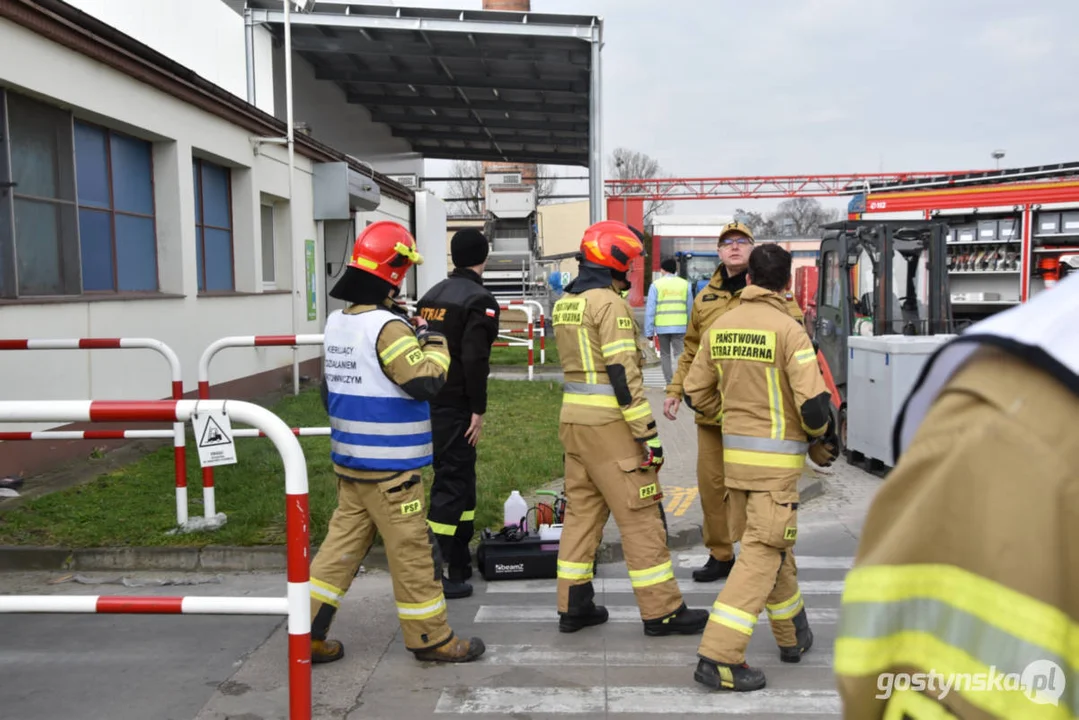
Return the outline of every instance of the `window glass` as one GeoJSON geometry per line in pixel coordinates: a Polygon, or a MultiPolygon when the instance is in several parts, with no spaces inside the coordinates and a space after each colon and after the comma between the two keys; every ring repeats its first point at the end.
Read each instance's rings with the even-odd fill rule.
{"type": "Polygon", "coordinates": [[[119,290],[127,291],[153,291],[158,289],[155,228],[153,219],[117,213],[115,217],[117,268],[119,290]]]}
{"type": "Polygon", "coordinates": [[[199,291],[226,291],[234,289],[230,196],[230,170],[198,158],[193,161],[196,199],[196,230],[198,245],[197,255],[199,286],[199,291]]]}
{"type": "Polygon", "coordinates": [[[116,133],[111,133],[110,142],[115,210],[146,215],[152,215],[154,211],[152,169],[152,147],[150,143],[116,133]]]}
{"type": "Polygon", "coordinates": [[[261,205],[262,268],[263,276],[263,283],[275,283],[275,242],[274,209],[272,205],[261,205]]]}
{"type": "Polygon", "coordinates": [[[826,305],[836,308],[840,308],[840,271],[837,252],[833,250],[824,253],[822,259],[822,276],[820,281],[823,286],[823,300],[826,305]]]}
{"type": "Polygon", "coordinates": [[[111,219],[111,213],[83,208],[79,212],[79,221],[83,291],[109,291],[115,287],[113,272],[114,267],[111,219]]]}
{"type": "Polygon", "coordinates": [[[62,258],[60,248],[61,224],[57,204],[23,199],[15,199],[15,230],[18,240],[18,259],[19,291],[20,295],[64,295],[63,275],[61,271],[62,258]]]}
{"type": "Polygon", "coordinates": [[[78,202],[83,207],[109,208],[111,204],[108,171],[108,158],[106,146],[106,134],[104,129],[77,122],[75,126],[76,179],[78,202]]]}

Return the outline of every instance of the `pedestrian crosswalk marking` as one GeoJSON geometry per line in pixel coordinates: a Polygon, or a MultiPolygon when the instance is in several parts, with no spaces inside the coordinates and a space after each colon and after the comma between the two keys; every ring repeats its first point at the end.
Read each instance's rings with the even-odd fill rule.
{"type": "MultiPolygon", "coordinates": [[[[854,557],[812,556],[799,556],[796,549],[795,554],[796,565],[799,570],[818,569],[852,569],[854,557]]],[[[678,568],[697,568],[703,566],[710,555],[704,554],[676,553],[677,564],[678,568]]]]}
{"type": "Polygon", "coordinates": [[[518,714],[592,714],[683,715],[791,715],[801,717],[840,714],[842,709],[838,694],[833,690],[779,690],[765,689],[750,693],[716,693],[693,683],[687,686],[669,687],[589,687],[583,688],[561,687],[464,687],[444,689],[435,708],[435,714],[496,714],[502,717],[518,714]]]}
{"type": "MultiPolygon", "coordinates": [[[[474,623],[545,623],[558,621],[557,608],[552,606],[516,605],[481,605],[477,611],[474,619],[474,623]]],[[[641,622],[640,612],[637,606],[607,606],[609,614],[609,622],[618,623],[641,622]]],[[[810,624],[835,624],[838,619],[838,610],[833,608],[807,608],[807,613],[810,624]]],[[[763,621],[767,616],[763,611],[759,616],[763,621]]]]}
{"type": "MultiPolygon", "coordinates": [[[[501,666],[506,665],[538,667],[671,667],[695,668],[698,659],[694,649],[687,652],[653,652],[598,650],[559,650],[527,645],[487,645],[483,662],[501,666]]],[[[830,652],[815,649],[801,657],[799,665],[803,667],[832,667],[833,658],[830,652]]],[[[746,661],[753,667],[791,667],[780,662],[777,650],[769,653],[749,653],[746,661]]]]}
{"type": "MultiPolygon", "coordinates": [[[[486,594],[551,593],[557,592],[557,582],[549,579],[539,580],[511,580],[492,582],[486,586],[486,594]]],[[[843,592],[844,580],[833,581],[801,581],[797,584],[803,595],[839,595],[843,592]]],[[[621,593],[634,592],[629,578],[593,578],[593,587],[596,592],[621,593]]],[[[703,594],[716,595],[724,585],[724,581],[709,583],[698,583],[688,579],[679,578],[679,587],[683,594],[703,594]]]]}
{"type": "Polygon", "coordinates": [[[658,388],[662,388],[666,387],[666,383],[661,366],[657,365],[652,367],[644,367],[642,374],[644,387],[658,388]]]}

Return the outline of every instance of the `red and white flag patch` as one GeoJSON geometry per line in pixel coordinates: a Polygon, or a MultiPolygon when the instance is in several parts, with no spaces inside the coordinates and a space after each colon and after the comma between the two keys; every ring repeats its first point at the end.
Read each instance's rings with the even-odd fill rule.
{"type": "Polygon", "coordinates": [[[484,310],[487,316],[491,317],[495,317],[495,310],[489,308],[484,310]]]}

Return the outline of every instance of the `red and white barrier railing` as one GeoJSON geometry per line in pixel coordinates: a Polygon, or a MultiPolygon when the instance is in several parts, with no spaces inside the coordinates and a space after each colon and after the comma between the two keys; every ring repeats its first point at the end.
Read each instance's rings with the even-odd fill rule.
{"type": "MultiPolygon", "coordinates": [[[[105,349],[151,349],[162,355],[169,364],[171,376],[171,397],[177,401],[183,397],[182,371],[178,356],[169,346],[158,340],[150,338],[105,338],[49,339],[35,338],[31,339],[0,339],[0,350],[82,350],[105,349]]],[[[184,424],[174,423],[171,435],[173,439],[176,506],[176,519],[179,527],[188,523],[188,510],[185,435],[184,424]]],[[[46,436],[25,438],[25,433],[14,433],[19,437],[0,438],[13,440],[34,439],[120,439],[111,437],[68,437],[66,432],[46,436]]],[[[161,437],[155,436],[125,435],[124,437],[161,437]]],[[[145,431],[121,431],[126,432],[149,432],[145,431]]],[[[30,434],[40,436],[41,432],[30,434]]]]}
{"type": "MultiPolygon", "coordinates": [[[[509,300],[508,306],[517,305],[525,305],[535,309],[535,315],[532,317],[537,317],[540,355],[540,365],[545,364],[545,337],[546,331],[545,316],[543,306],[540,302],[534,300],[524,299],[519,300],[509,300]]],[[[506,310],[506,304],[501,307],[506,310]]]]}
{"type": "Polygon", "coordinates": [[[302,448],[290,428],[272,412],[255,404],[239,401],[165,400],[161,401],[0,401],[0,422],[171,422],[183,424],[201,411],[227,412],[231,419],[251,425],[268,436],[280,454],[284,465],[286,499],[287,593],[284,598],[221,597],[93,596],[0,595],[0,613],[82,613],[288,615],[289,720],[311,720],[312,710],[309,569],[309,512],[307,467],[302,448]]]}
{"type": "Polygon", "coordinates": [[[493,347],[522,347],[527,349],[528,363],[528,377],[531,381],[534,376],[534,322],[531,308],[524,305],[511,304],[507,305],[500,305],[501,310],[514,310],[522,312],[526,315],[526,331],[499,331],[498,339],[493,343],[493,347]],[[527,339],[516,337],[513,332],[527,333],[527,339]]]}
{"type": "MultiPolygon", "coordinates": [[[[225,348],[242,347],[290,347],[295,348],[300,345],[323,345],[323,334],[302,334],[300,335],[269,335],[233,336],[221,338],[210,344],[200,357],[198,371],[198,395],[200,399],[209,399],[209,372],[210,362],[217,353],[225,348]]],[[[202,467],[204,514],[205,525],[210,529],[223,523],[225,519],[224,514],[217,514],[216,508],[213,467],[202,467]]],[[[329,427],[324,428],[307,428],[303,430],[320,430],[309,434],[329,435],[329,427]]],[[[254,433],[249,434],[242,429],[235,429],[234,433],[237,437],[258,436],[254,433]]],[[[294,390],[298,381],[298,369],[294,357],[294,390]]]]}

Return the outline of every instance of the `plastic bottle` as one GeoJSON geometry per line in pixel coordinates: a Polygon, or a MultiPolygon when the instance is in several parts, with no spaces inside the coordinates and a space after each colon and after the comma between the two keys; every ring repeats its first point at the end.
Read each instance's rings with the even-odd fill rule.
{"type": "Polygon", "coordinates": [[[526,518],[528,510],[527,503],[517,490],[513,490],[504,504],[504,526],[520,527],[521,531],[527,531],[527,522],[526,518]]]}

